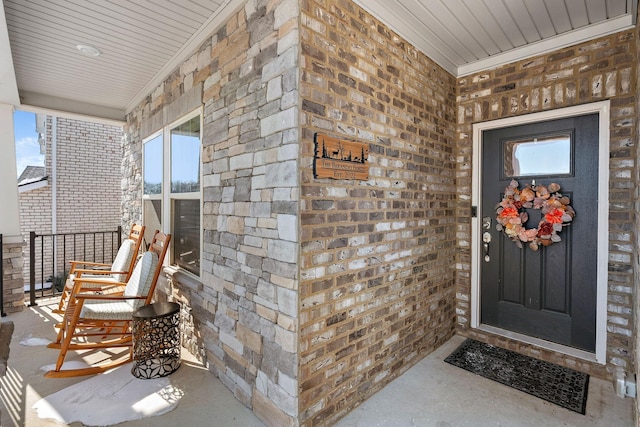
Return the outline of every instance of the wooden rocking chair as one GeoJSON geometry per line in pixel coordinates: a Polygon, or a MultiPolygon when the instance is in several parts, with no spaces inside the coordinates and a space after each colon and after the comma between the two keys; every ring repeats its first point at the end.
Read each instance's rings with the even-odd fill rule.
{"type": "Polygon", "coordinates": [[[53,310],[53,313],[62,314],[64,313],[67,301],[71,292],[74,287],[75,282],[83,282],[85,290],[102,290],[103,286],[108,286],[91,282],[91,280],[100,277],[110,281],[114,284],[121,282],[127,282],[132,272],[135,265],[144,234],[145,227],[137,224],[133,224],[128,236],[122,243],[112,264],[74,260],[70,261],[70,270],[61,295],[58,308],[53,310]]]}
{"type": "MultiPolygon", "coordinates": [[[[96,374],[132,361],[132,346],[131,327],[132,315],[136,309],[151,302],[155,288],[169,244],[172,236],[156,231],[149,249],[137,263],[127,283],[119,283],[123,290],[118,293],[113,292],[108,294],[82,293],[83,283],[77,281],[69,297],[63,320],[60,324],[56,342],[49,344],[48,348],[55,348],[60,350],[54,370],[47,372],[44,377],[57,378],[96,374]],[[74,350],[118,348],[129,347],[129,357],[120,360],[80,369],[61,369],[68,351],[74,350]]],[[[93,283],[102,284],[105,279],[95,278],[93,283]]],[[[103,283],[110,287],[114,283],[103,283]]]]}

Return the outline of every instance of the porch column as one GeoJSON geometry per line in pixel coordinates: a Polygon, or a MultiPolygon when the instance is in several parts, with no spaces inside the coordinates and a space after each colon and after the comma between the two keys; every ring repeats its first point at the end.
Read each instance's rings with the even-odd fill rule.
{"type": "Polygon", "coordinates": [[[0,104],[0,127],[3,131],[0,134],[0,152],[3,154],[0,157],[0,183],[4,183],[0,186],[0,200],[2,200],[2,209],[0,209],[0,232],[3,236],[5,243],[16,236],[20,237],[20,230],[18,196],[17,179],[16,156],[14,133],[13,115],[14,107],[6,104],[0,104]]]}
{"type": "Polygon", "coordinates": [[[22,310],[24,306],[24,280],[22,271],[23,263],[22,251],[25,244],[21,235],[18,198],[16,156],[13,117],[14,106],[5,104],[0,104],[0,151],[0,199],[2,203],[0,210],[0,234],[2,234],[2,263],[3,313],[18,311],[22,310]]]}

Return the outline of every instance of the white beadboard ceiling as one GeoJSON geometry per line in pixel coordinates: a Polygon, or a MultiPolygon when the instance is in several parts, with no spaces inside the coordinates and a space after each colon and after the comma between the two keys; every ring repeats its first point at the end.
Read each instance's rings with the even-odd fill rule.
{"type": "Polygon", "coordinates": [[[531,56],[629,28],[635,24],[637,0],[392,0],[353,0],[359,5],[386,23],[398,33],[454,75],[461,76],[491,68],[531,56]]]}
{"type": "MultiPolygon", "coordinates": [[[[44,108],[122,121],[125,113],[132,108],[230,16],[245,4],[247,0],[0,0],[0,102],[33,109],[44,108]],[[75,47],[79,44],[91,45],[103,51],[99,57],[84,57],[75,47]]],[[[637,0],[354,0],[362,7],[381,20],[455,76],[461,76],[628,28],[635,24],[637,0]]]]}

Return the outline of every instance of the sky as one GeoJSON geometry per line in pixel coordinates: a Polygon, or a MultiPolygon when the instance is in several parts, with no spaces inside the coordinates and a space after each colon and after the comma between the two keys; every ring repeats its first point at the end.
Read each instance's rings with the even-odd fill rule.
{"type": "Polygon", "coordinates": [[[35,118],[35,113],[20,111],[14,111],[14,128],[16,148],[16,154],[17,176],[19,177],[27,166],[44,166],[44,155],[40,155],[40,148],[38,142],[38,135],[35,129],[36,125],[35,118]]]}
{"type": "MultiPolygon", "coordinates": [[[[16,149],[16,155],[17,177],[19,177],[27,166],[44,166],[44,155],[40,155],[40,147],[38,141],[38,135],[36,131],[35,113],[16,110],[14,114],[14,129],[16,149]]],[[[199,159],[200,142],[192,136],[173,135],[174,140],[178,143],[180,148],[173,153],[172,174],[173,179],[186,182],[198,182],[199,167],[197,160],[194,166],[194,159],[199,159]]],[[[151,182],[162,182],[162,167],[152,168],[145,174],[145,178],[151,182]],[[152,176],[151,170],[158,170],[157,176],[152,176]]],[[[151,163],[162,164],[162,146],[156,156],[150,158],[151,163]]]]}

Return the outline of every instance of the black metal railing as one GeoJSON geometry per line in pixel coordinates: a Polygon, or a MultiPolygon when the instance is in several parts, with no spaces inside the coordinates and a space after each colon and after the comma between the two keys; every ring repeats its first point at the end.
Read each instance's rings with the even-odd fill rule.
{"type": "Polygon", "coordinates": [[[32,231],[29,237],[29,280],[30,306],[36,305],[36,297],[53,296],[63,289],[69,267],[69,261],[74,260],[109,263],[114,259],[122,240],[122,229],[120,226],[115,230],[76,233],[38,234],[32,231]]]}

